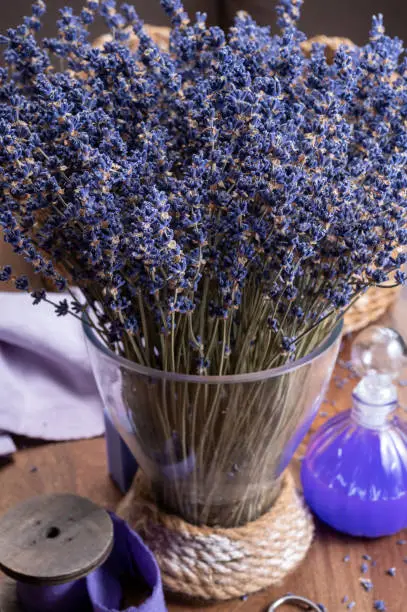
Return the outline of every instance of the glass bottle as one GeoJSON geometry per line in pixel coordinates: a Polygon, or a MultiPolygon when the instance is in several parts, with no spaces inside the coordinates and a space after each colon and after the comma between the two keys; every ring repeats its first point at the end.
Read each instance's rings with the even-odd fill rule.
{"type": "Polygon", "coordinates": [[[358,374],[363,377],[354,390],[352,408],[329,419],[313,436],[302,464],[301,476],[305,499],[316,515],[335,529],[355,536],[376,537],[393,534],[407,526],[407,424],[395,414],[398,403],[397,390],[393,382],[406,364],[406,345],[398,333],[390,328],[372,326],[360,333],[352,345],[352,364],[358,374]]]}

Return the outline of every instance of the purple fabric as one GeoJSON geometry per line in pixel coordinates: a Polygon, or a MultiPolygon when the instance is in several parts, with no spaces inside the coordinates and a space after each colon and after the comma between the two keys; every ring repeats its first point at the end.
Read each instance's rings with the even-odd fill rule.
{"type": "Polygon", "coordinates": [[[24,612],[72,612],[75,610],[78,612],[91,612],[92,608],[89,599],[86,588],[86,579],[57,586],[48,587],[17,583],[17,594],[18,600],[24,612]]]}
{"type": "Polygon", "coordinates": [[[105,433],[107,457],[108,469],[110,476],[124,495],[130,488],[138,468],[137,463],[132,453],[124,441],[115,427],[109,415],[105,412],[105,433]]]}
{"type": "Polygon", "coordinates": [[[114,524],[115,545],[111,555],[105,564],[87,577],[88,592],[93,605],[94,612],[116,612],[119,608],[122,597],[121,583],[125,580],[136,581],[142,579],[151,590],[151,595],[140,606],[127,608],[127,612],[163,612],[167,609],[165,604],[159,568],[153,555],[140,538],[125,522],[111,514],[114,524]]]}
{"type": "MultiPolygon", "coordinates": [[[[2,292],[0,299],[0,455],[10,454],[14,449],[11,438],[7,434],[16,434],[48,440],[65,440],[95,437],[104,433],[104,423],[102,405],[91,370],[80,321],[71,316],[57,317],[49,304],[43,303],[33,307],[31,297],[25,294],[2,292]]],[[[58,300],[64,298],[64,294],[58,294],[58,300]]]]}
{"type": "Polygon", "coordinates": [[[124,609],[120,608],[123,595],[122,583],[142,580],[150,590],[150,594],[144,602],[137,607],[131,606],[123,612],[166,612],[166,608],[159,569],[154,557],[150,550],[146,547],[139,536],[123,521],[111,513],[114,526],[114,546],[111,554],[105,563],[82,580],[64,585],[43,587],[18,584],[17,588],[20,602],[24,612],[98,612],[117,612],[124,609]]]}

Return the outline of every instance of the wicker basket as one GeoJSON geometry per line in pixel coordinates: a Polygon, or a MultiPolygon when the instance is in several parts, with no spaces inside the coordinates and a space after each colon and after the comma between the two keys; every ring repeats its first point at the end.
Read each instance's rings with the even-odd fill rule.
{"type": "MultiPolygon", "coordinates": [[[[145,25],[144,28],[149,35],[160,48],[167,51],[169,47],[169,38],[170,30],[168,27],[164,27],[149,25],[145,25]]],[[[95,40],[94,46],[100,48],[107,42],[111,41],[111,37],[110,33],[105,35],[101,36],[95,40]]],[[[136,36],[132,32],[128,42],[131,50],[134,52],[137,50],[138,40],[136,36]]]]}
{"type": "MultiPolygon", "coordinates": [[[[349,333],[357,331],[365,327],[380,318],[395,301],[399,295],[400,287],[386,289],[373,287],[364,294],[346,314],[345,319],[344,333],[349,333]]],[[[354,43],[350,39],[339,37],[329,37],[322,35],[318,35],[305,41],[302,46],[305,53],[310,53],[312,44],[317,43],[325,45],[325,51],[328,62],[333,61],[334,55],[340,45],[345,45],[349,47],[355,47],[354,43]]],[[[164,50],[168,50],[169,44],[169,28],[147,25],[146,30],[155,42],[164,50]]],[[[110,40],[110,36],[106,35],[97,39],[95,46],[101,47],[105,42],[110,40]]],[[[131,36],[129,43],[131,49],[136,51],[138,42],[136,36],[131,36]]]]}
{"type": "Polygon", "coordinates": [[[346,334],[360,330],[382,317],[399,296],[400,287],[384,288],[372,287],[363,295],[355,303],[345,316],[344,334],[346,334]]]}

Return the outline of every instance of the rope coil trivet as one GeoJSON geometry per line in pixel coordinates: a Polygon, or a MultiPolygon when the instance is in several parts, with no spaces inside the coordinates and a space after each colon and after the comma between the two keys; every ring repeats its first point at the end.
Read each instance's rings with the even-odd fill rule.
{"type": "Polygon", "coordinates": [[[143,475],[139,472],[130,491],[119,506],[118,512],[143,538],[154,554],[162,573],[163,584],[166,589],[188,597],[210,600],[224,600],[255,592],[274,584],[278,584],[299,565],[306,555],[312,541],[314,528],[311,516],[297,492],[293,477],[289,472],[285,475],[280,495],[269,512],[247,525],[235,528],[196,526],[188,523],[178,517],[161,512],[151,498],[143,475]]]}

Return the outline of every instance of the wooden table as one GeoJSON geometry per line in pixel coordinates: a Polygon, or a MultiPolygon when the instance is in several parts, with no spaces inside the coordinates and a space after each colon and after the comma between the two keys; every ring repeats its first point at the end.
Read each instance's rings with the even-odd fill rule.
{"type": "MultiPolygon", "coordinates": [[[[407,564],[403,562],[407,555],[407,544],[396,544],[397,540],[407,537],[407,531],[396,536],[372,541],[353,539],[340,535],[325,526],[318,525],[316,538],[306,560],[298,570],[286,580],[280,588],[272,588],[250,597],[245,601],[237,600],[208,606],[187,604],[169,600],[169,612],[180,612],[188,610],[211,610],[219,612],[261,612],[280,595],[289,591],[306,596],[325,605],[329,612],[339,612],[347,609],[347,604],[341,603],[344,597],[356,602],[355,611],[370,612],[375,599],[384,599],[389,612],[407,612],[407,564]],[[362,557],[365,553],[378,563],[365,574],[361,574],[362,557]],[[375,589],[370,593],[365,592],[359,581],[360,577],[371,577],[375,589]],[[396,577],[390,577],[385,571],[396,566],[396,577]],[[347,563],[342,560],[348,555],[351,559],[347,563]]],[[[53,444],[36,444],[32,442],[16,454],[11,462],[0,464],[0,514],[22,500],[34,495],[53,492],[72,492],[85,496],[113,510],[121,496],[107,475],[104,439],[93,440],[53,444]]],[[[331,415],[336,411],[349,407],[351,387],[356,383],[352,379],[341,389],[337,388],[338,381],[334,377],[328,397],[330,403],[324,403],[320,410],[331,415]]],[[[336,374],[342,377],[349,376],[338,364],[336,374]]],[[[317,418],[314,428],[319,426],[327,417],[323,415],[317,418]]]]}

